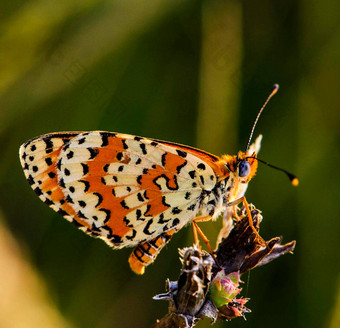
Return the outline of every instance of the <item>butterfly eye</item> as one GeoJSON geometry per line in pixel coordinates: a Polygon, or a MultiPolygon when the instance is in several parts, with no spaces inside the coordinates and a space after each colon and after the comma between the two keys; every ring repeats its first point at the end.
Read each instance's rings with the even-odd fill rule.
{"type": "Polygon", "coordinates": [[[245,160],[241,161],[238,168],[239,172],[239,176],[242,177],[247,177],[249,174],[251,170],[251,166],[249,162],[245,160]]]}

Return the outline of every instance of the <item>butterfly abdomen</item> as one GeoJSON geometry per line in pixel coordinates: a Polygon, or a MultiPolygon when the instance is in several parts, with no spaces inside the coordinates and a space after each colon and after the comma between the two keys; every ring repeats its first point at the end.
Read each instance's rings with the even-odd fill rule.
{"type": "Polygon", "coordinates": [[[145,267],[153,263],[156,258],[165,245],[170,241],[174,233],[180,229],[180,226],[163,233],[157,237],[153,239],[139,244],[133,251],[130,256],[129,261],[130,266],[133,271],[139,274],[143,274],[145,270],[145,267]]]}

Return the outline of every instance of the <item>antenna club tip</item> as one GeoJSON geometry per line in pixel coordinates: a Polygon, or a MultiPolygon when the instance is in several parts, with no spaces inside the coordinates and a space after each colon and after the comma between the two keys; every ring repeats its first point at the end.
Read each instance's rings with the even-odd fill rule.
{"type": "Polygon", "coordinates": [[[295,177],[291,180],[291,184],[295,187],[297,187],[299,185],[299,181],[297,177],[295,177]]]}
{"type": "Polygon", "coordinates": [[[279,88],[279,84],[274,84],[272,89],[272,93],[270,94],[274,95],[278,92],[279,88]]]}

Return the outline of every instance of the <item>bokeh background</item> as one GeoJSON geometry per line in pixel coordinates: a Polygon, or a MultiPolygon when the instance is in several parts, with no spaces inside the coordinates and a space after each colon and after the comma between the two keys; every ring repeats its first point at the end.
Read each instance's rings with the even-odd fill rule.
{"type": "MultiPolygon", "coordinates": [[[[227,323],[219,323],[214,327],[295,327],[340,328],[340,281],[339,272],[340,224],[339,205],[340,83],[340,6],[337,0],[236,1],[96,0],[14,0],[0,3],[0,280],[0,328],[26,327],[65,328],[149,327],[167,311],[167,303],[153,301],[151,296],[164,291],[165,278],[177,279],[180,266],[176,248],[192,244],[192,229],[182,229],[143,276],[135,276],[126,264],[131,249],[113,251],[101,241],[90,238],[73,227],[39,200],[26,182],[19,163],[18,150],[20,144],[35,136],[54,131],[104,130],[128,133],[192,145],[216,154],[234,153],[244,148],[254,119],[274,83],[280,83],[280,91],[269,104],[259,122],[255,134],[264,134],[260,158],[298,174],[301,186],[294,188],[283,174],[260,164],[257,176],[248,187],[247,199],[263,211],[262,236],[267,239],[282,234],[284,241],[297,240],[296,251],[244,277],[243,296],[251,298],[249,305],[253,312],[244,320],[239,318],[227,323]]],[[[213,243],[222,222],[200,224],[213,243]]],[[[207,319],[196,327],[211,327],[207,319]]]]}

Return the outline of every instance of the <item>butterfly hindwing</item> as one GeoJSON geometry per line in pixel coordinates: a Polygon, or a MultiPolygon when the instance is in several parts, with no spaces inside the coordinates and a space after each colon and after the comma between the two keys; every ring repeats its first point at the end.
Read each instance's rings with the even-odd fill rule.
{"type": "Polygon", "coordinates": [[[195,217],[199,209],[199,199],[203,190],[210,190],[216,185],[216,176],[206,157],[191,153],[189,149],[159,141],[129,135],[95,131],[94,132],[49,134],[32,140],[22,146],[20,150],[21,161],[27,178],[32,187],[41,199],[56,211],[60,213],[67,219],[74,222],[84,231],[105,241],[113,247],[133,246],[146,240],[150,240],[171,229],[184,225],[195,217]]]}

